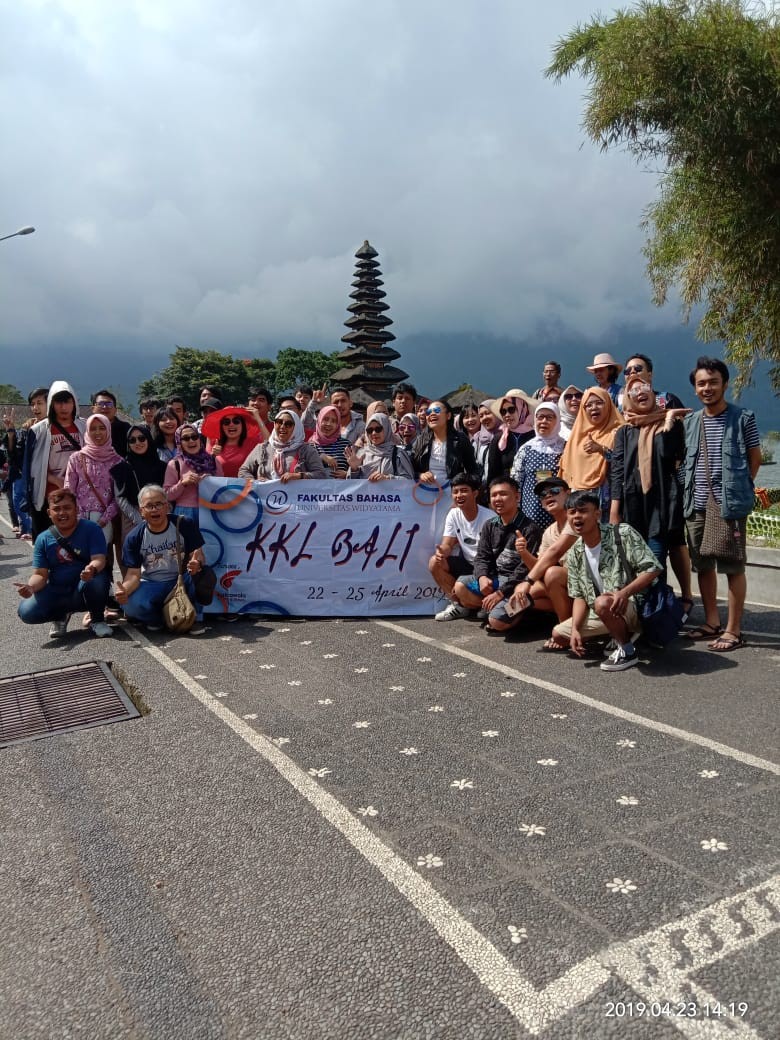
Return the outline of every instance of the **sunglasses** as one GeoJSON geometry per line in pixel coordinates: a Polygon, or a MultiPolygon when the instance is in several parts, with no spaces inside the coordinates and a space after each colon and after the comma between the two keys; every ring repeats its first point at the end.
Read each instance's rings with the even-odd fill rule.
{"type": "Polygon", "coordinates": [[[367,428],[367,433],[371,435],[374,434],[381,433],[383,428],[379,427],[369,427],[371,428],[367,428]]]}
{"type": "Polygon", "coordinates": [[[538,497],[541,499],[552,495],[556,495],[565,490],[562,486],[550,486],[539,493],[538,497]]]}
{"type": "Polygon", "coordinates": [[[500,409],[500,414],[503,416],[513,414],[517,412],[517,409],[514,405],[509,407],[500,409]]]}
{"type": "Polygon", "coordinates": [[[223,418],[221,421],[221,425],[225,426],[228,425],[241,425],[241,419],[237,417],[233,418],[223,418]]]}
{"type": "Polygon", "coordinates": [[[399,432],[405,432],[416,431],[416,427],[411,424],[399,424],[397,428],[399,432]]]}
{"type": "Polygon", "coordinates": [[[180,437],[181,443],[200,442],[200,436],[196,435],[184,435],[180,437]]]}
{"type": "Polygon", "coordinates": [[[578,400],[583,397],[583,393],[572,393],[568,394],[564,394],[564,400],[578,400]]]}
{"type": "Polygon", "coordinates": [[[432,407],[428,408],[425,412],[426,416],[435,415],[439,415],[442,411],[441,407],[435,406],[437,407],[432,407]]]}
{"type": "Polygon", "coordinates": [[[147,443],[148,439],[143,436],[137,436],[128,438],[127,443],[130,444],[143,443],[143,444],[147,443]]]}
{"type": "Polygon", "coordinates": [[[295,424],[292,420],[278,419],[274,421],[275,426],[282,428],[293,428],[295,424]]]}

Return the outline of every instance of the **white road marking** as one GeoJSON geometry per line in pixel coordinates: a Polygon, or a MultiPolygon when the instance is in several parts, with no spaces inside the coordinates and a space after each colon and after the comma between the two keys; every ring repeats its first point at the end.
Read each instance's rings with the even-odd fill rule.
{"type": "MultiPolygon", "coordinates": [[[[675,999],[669,994],[688,993],[688,1000],[714,1003],[715,998],[695,988],[687,981],[690,974],[780,929],[780,876],[624,943],[615,944],[586,959],[539,991],[502,953],[399,856],[390,849],[337,800],[274,745],[268,737],[257,733],[144,636],[135,631],[131,636],[197,700],[263,758],[343,836],[357,852],[406,898],[479,980],[533,1036],[580,1005],[616,974],[649,1000],[675,999]],[[684,971],[679,968],[681,941],[690,951],[684,971]]],[[[762,1040],[743,1021],[669,1018],[669,1022],[692,1040],[737,1036],[742,1040],[762,1040]]]]}
{"type": "Polygon", "coordinates": [[[486,668],[543,690],[549,691],[602,712],[693,744],[701,746],[746,765],[780,776],[780,765],[728,746],[700,735],[633,713],[552,682],[521,672],[509,666],[481,656],[461,647],[449,644],[406,628],[394,622],[375,620],[375,624],[392,630],[409,638],[468,660],[486,668]]]}

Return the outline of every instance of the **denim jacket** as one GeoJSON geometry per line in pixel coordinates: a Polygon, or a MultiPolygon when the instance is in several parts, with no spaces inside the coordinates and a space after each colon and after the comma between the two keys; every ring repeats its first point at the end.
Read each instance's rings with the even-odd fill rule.
{"type": "MultiPolygon", "coordinates": [[[[721,508],[723,519],[742,519],[752,511],[755,498],[755,487],[750,472],[744,433],[744,425],[752,413],[727,403],[726,421],[722,443],[723,490],[721,508]]],[[[686,443],[684,513],[687,518],[695,512],[694,501],[696,463],[699,454],[702,426],[702,410],[686,418],[686,443]]]]}

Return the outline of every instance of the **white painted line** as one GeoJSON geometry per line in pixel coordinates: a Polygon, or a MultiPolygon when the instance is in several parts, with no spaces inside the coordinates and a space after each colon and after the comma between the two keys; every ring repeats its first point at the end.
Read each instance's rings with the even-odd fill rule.
{"type": "MultiPolygon", "coordinates": [[[[539,991],[508,959],[410,866],[380,840],[347,809],[264,736],[255,731],[140,633],[132,632],[132,638],[208,710],[254,750],[368,861],[420,914],[479,980],[533,1036],[538,1034],[586,1000],[616,974],[652,1002],[671,998],[668,994],[682,992],[688,975],[780,929],[780,876],[629,941],[613,945],[577,965],[539,991]],[[692,952],[684,974],[674,967],[681,953],[669,940],[680,932],[692,952]],[[656,970],[659,984],[648,982],[648,966],[656,970]],[[736,913],[749,927],[743,928],[731,913],[736,913]],[[713,934],[721,941],[716,950],[712,945],[713,934]],[[654,959],[650,965],[648,950],[654,959]]],[[[743,1040],[762,1040],[742,1022],[695,1019],[673,1018],[667,1020],[692,1040],[733,1037],[743,1040]]],[[[695,999],[715,1004],[714,997],[694,989],[695,999]]]]}
{"type": "Polygon", "coordinates": [[[559,695],[602,712],[693,744],[701,746],[742,763],[780,776],[780,765],[728,746],[708,738],[625,710],[559,685],[519,671],[509,666],[484,657],[462,648],[408,629],[396,623],[374,619],[374,623],[409,638],[468,660],[473,663],[519,681],[559,695]]]}

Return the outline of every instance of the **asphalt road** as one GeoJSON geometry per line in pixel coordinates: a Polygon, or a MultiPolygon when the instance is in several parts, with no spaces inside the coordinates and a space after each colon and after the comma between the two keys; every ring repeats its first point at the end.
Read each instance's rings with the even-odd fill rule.
{"type": "Polygon", "coordinates": [[[510,640],[490,638],[474,623],[439,624],[427,619],[214,622],[202,637],[144,636],[120,622],[114,640],[96,641],[77,630],[59,645],[16,620],[13,581],[29,572],[29,548],[7,537],[0,551],[3,676],[105,659],[149,709],[142,719],[0,749],[4,805],[0,826],[4,929],[0,952],[0,1036],[15,1040],[37,1037],[447,1038],[736,1036],[775,1040],[780,999],[780,870],[777,689],[780,664],[777,612],[751,608],[744,627],[753,634],[748,649],[723,656],[678,643],[626,673],[604,674],[597,664],[539,652],[538,631],[510,640]]]}

